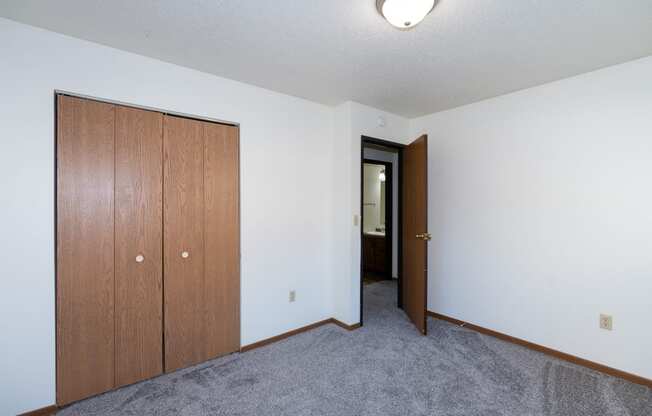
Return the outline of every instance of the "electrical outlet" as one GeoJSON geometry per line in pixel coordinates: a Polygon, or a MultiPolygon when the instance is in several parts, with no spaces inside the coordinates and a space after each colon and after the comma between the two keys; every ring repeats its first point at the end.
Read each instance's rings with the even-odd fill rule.
{"type": "Polygon", "coordinates": [[[291,290],[289,293],[289,302],[295,302],[296,298],[296,294],[295,290],[291,290]]]}
{"type": "Polygon", "coordinates": [[[613,328],[613,318],[611,315],[601,314],[599,324],[600,324],[600,328],[603,329],[611,331],[613,328]]]}
{"type": "Polygon", "coordinates": [[[353,220],[354,226],[358,226],[360,221],[360,219],[359,215],[355,214],[353,218],[353,220]]]}

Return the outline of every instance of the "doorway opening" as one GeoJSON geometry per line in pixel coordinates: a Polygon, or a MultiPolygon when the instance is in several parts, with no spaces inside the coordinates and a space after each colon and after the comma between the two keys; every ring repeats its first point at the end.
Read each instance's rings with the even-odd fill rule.
{"type": "Polygon", "coordinates": [[[394,206],[393,191],[393,168],[395,163],[375,159],[365,158],[363,162],[363,209],[362,213],[363,237],[362,244],[363,280],[364,284],[370,284],[376,281],[385,280],[391,280],[396,274],[393,269],[393,210],[394,206]]]}
{"type": "Polygon", "coordinates": [[[364,325],[364,298],[365,290],[373,290],[372,285],[379,284],[396,286],[395,306],[402,309],[402,281],[401,277],[402,261],[402,188],[401,184],[402,170],[402,152],[404,145],[388,141],[362,136],[361,157],[361,189],[361,221],[360,234],[361,242],[360,265],[360,323],[364,325]]]}

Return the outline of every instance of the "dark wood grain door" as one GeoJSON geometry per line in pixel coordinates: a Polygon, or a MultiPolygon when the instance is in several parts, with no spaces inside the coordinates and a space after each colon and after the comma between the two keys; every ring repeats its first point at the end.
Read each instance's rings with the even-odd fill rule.
{"type": "Polygon", "coordinates": [[[427,227],[427,136],[423,135],[403,149],[403,177],[402,181],[403,191],[403,259],[402,263],[403,305],[405,312],[421,333],[427,334],[426,314],[427,302],[427,245],[430,238],[427,227]]]}
{"type": "Polygon", "coordinates": [[[205,359],[206,328],[205,321],[206,296],[204,274],[204,130],[202,122],[173,116],[164,116],[164,283],[165,371],[171,371],[198,363],[205,359]]]}
{"type": "Polygon", "coordinates": [[[162,370],[162,277],[162,200],[163,168],[162,163],[163,117],[160,113],[125,107],[116,107],[115,208],[115,298],[116,386],[126,385],[160,374],[162,370]]]}
{"type": "Polygon", "coordinates": [[[114,334],[114,146],[115,106],[103,103],[59,95],[57,100],[57,221],[56,306],[57,404],[62,405],[109,390],[114,387],[114,359],[115,355],[114,334]]]}
{"type": "Polygon", "coordinates": [[[205,256],[205,310],[206,328],[204,344],[206,360],[239,350],[240,344],[240,266],[239,203],[239,133],[237,127],[204,122],[205,142],[204,167],[204,206],[205,256]]]}

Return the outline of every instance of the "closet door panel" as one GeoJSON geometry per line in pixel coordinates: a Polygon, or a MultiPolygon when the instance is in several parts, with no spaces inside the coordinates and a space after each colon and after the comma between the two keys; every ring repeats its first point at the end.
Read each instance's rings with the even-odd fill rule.
{"type": "Polygon", "coordinates": [[[116,296],[115,302],[116,320],[116,386],[121,386],[158,375],[162,372],[162,260],[162,184],[163,180],[162,143],[163,116],[159,113],[124,107],[116,107],[116,183],[115,188],[116,296]]]}
{"type": "Polygon", "coordinates": [[[201,122],[172,116],[164,116],[164,271],[165,371],[171,371],[198,363],[204,360],[205,329],[204,308],[205,302],[204,279],[204,206],[203,173],[204,151],[203,127],[201,122]]]}
{"type": "Polygon", "coordinates": [[[238,350],[240,346],[240,281],[239,190],[239,140],[237,127],[221,125],[213,123],[204,123],[205,135],[204,178],[205,208],[205,272],[206,360],[238,350]]]}
{"type": "Polygon", "coordinates": [[[57,275],[56,279],[57,317],[57,403],[61,405],[106,391],[114,387],[114,137],[115,109],[113,105],[65,96],[58,96],[57,117],[57,275]]]}

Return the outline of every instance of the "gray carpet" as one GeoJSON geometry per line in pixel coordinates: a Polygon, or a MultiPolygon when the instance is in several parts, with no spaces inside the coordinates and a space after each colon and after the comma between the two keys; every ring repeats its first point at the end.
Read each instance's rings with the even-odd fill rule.
{"type": "Polygon", "coordinates": [[[263,348],[242,354],[235,354],[83,401],[62,410],[58,415],[239,415],[374,415],[434,415],[497,416],[501,415],[590,416],[615,415],[652,416],[652,390],[560,361],[538,353],[437,320],[429,320],[429,337],[419,335],[402,312],[394,307],[395,287],[392,281],[365,286],[365,327],[350,333],[334,325],[328,325],[263,348]]]}

